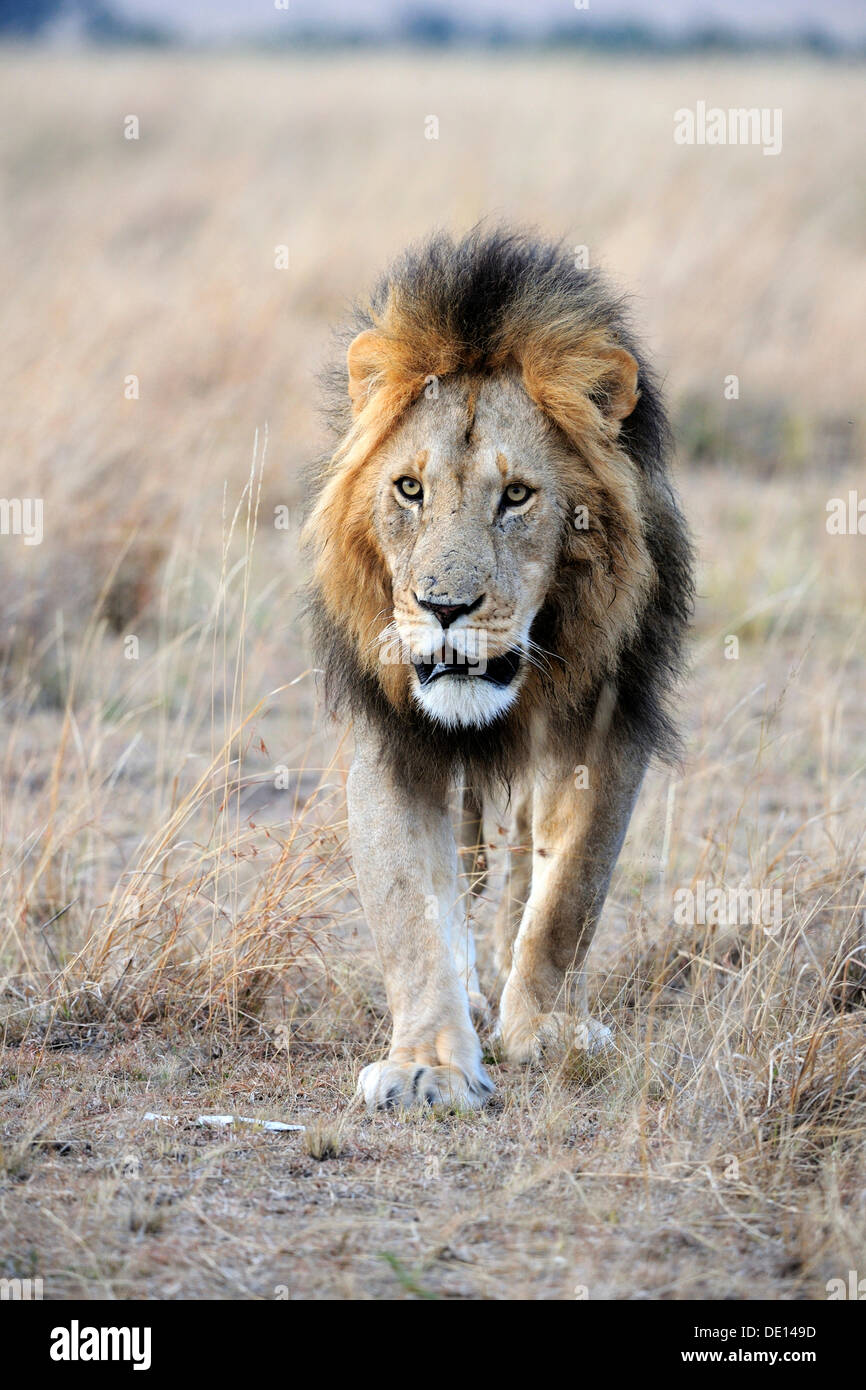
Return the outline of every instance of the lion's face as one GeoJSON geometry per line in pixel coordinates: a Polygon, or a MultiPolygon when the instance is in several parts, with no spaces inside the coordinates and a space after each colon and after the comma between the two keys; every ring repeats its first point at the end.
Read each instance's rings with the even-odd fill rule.
{"type": "Polygon", "coordinates": [[[374,499],[374,529],[392,580],[393,613],[384,615],[380,659],[410,664],[410,694],[432,719],[446,726],[487,724],[513,705],[530,664],[544,664],[544,654],[533,651],[529,631],[549,589],[560,552],[560,539],[568,505],[561,483],[563,447],[555,429],[528,396],[515,375],[498,373],[495,377],[457,378],[439,383],[435,397],[421,396],[378,453],[374,499]]]}
{"type": "Polygon", "coordinates": [[[347,380],[352,416],[330,461],[305,533],[316,549],[314,603],[327,678],[353,705],[381,721],[383,705],[403,714],[413,704],[463,747],[460,731],[487,728],[513,751],[531,729],[564,730],[581,710],[581,701],[613,670],[624,643],[634,635],[656,579],[644,534],[642,473],[620,442],[621,424],[638,402],[638,362],[602,321],[586,320],[583,290],[569,309],[557,290],[548,300],[518,295],[510,315],[478,346],[476,317],[454,322],[450,298],[430,317],[414,299],[395,292],[375,320],[347,345],[347,380]]]}

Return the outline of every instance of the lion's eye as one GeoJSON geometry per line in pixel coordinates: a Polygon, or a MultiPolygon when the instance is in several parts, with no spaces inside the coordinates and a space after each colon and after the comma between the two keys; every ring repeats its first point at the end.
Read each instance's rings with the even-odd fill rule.
{"type": "Polygon", "coordinates": [[[532,490],[528,486],[518,483],[507,485],[502,496],[502,506],[507,508],[520,506],[527,501],[531,494],[532,490]]]}
{"type": "Polygon", "coordinates": [[[404,476],[396,479],[395,486],[400,494],[408,500],[415,502],[420,501],[423,495],[421,483],[416,479],[408,476],[404,476]]]}

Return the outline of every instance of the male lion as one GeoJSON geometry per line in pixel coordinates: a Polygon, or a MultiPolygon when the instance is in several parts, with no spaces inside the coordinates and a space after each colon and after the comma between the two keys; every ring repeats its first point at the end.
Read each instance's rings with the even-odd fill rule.
{"type": "Polygon", "coordinates": [[[426,1103],[479,1107],[493,1092],[469,1009],[480,999],[451,813],[451,793],[461,779],[465,789],[464,840],[484,798],[510,807],[522,845],[495,928],[497,965],[506,974],[498,1032],[505,1058],[522,1064],[554,1044],[604,1048],[610,1031],[588,1015],[583,966],[647,761],[676,743],[663,700],[676,672],[692,596],[689,540],[666,473],[668,429],[653,379],[625,326],[621,306],[596,274],[577,268],[560,249],[515,233],[475,231],[456,244],[442,235],[404,256],[382,280],[347,335],[345,364],[331,374],[338,444],[325,468],[306,534],[316,553],[311,602],[315,640],[330,702],[354,717],[355,756],[348,783],[350,836],[360,896],[381,957],[394,1028],[389,1056],[362,1069],[358,1089],[371,1107],[426,1103]]]}

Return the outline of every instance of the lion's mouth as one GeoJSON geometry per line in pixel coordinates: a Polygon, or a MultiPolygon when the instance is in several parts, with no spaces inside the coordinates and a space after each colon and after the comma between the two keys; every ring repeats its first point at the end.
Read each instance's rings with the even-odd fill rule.
{"type": "Polygon", "coordinates": [[[439,679],[447,676],[453,679],[472,679],[486,681],[500,688],[505,688],[510,685],[519,670],[522,654],[516,647],[502,656],[491,659],[473,658],[447,650],[442,653],[442,659],[432,663],[420,662],[413,663],[421,687],[427,686],[439,679]]]}

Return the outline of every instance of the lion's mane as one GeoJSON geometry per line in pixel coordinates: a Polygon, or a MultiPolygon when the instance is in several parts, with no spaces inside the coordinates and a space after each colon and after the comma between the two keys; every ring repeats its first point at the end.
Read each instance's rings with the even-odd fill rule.
{"type": "Polygon", "coordinates": [[[398,776],[429,784],[446,784],[461,770],[475,787],[512,778],[526,765],[532,710],[542,701],[563,756],[577,755],[605,679],[617,690],[616,718],[622,734],[648,755],[673,755],[677,740],[665,699],[680,668],[682,643],[692,606],[691,548],[667,474],[670,433],[656,382],[628,327],[625,305],[597,272],[578,268],[562,248],[511,230],[476,230],[457,242],[442,234],[405,253],[389,270],[338,337],[339,358],[323,378],[336,447],[319,468],[306,536],[315,557],[308,605],[317,662],[324,668],[326,698],[332,710],[365,717],[379,730],[383,753],[398,776]],[[375,637],[391,616],[391,584],[372,524],[376,451],[431,378],[509,371],[520,371],[525,390],[564,436],[573,465],[573,503],[588,505],[591,525],[583,531],[564,521],[555,581],[533,625],[531,637],[551,655],[543,670],[531,669],[515,705],[501,719],[481,729],[443,730],[408,698],[408,670],[380,665],[375,637]],[[347,348],[362,332],[370,346],[361,381],[349,382],[347,348]],[[637,399],[622,378],[627,352],[638,362],[637,399]]]}

